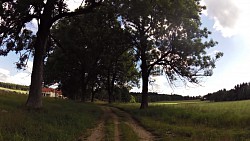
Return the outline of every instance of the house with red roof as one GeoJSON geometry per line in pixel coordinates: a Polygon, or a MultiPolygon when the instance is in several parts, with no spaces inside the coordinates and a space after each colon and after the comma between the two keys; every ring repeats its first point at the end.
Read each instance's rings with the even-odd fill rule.
{"type": "Polygon", "coordinates": [[[42,90],[42,95],[46,97],[63,97],[62,94],[63,93],[59,90],[54,89],[50,88],[43,87],[42,90]]]}

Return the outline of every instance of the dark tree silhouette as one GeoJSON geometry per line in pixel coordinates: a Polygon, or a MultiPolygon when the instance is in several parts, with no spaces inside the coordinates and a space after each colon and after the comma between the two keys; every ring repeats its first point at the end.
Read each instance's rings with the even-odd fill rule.
{"type": "MultiPolygon", "coordinates": [[[[69,12],[65,0],[34,0],[2,0],[0,3],[0,44],[1,46],[0,51],[0,55],[7,55],[9,51],[14,51],[19,52],[23,50],[34,50],[34,55],[33,66],[29,96],[26,103],[26,106],[32,108],[42,108],[42,98],[41,89],[43,78],[43,68],[44,60],[46,53],[46,49],[51,27],[56,21],[65,17],[71,17],[92,12],[94,8],[101,4],[102,0],[98,1],[94,0],[83,0],[84,5],[79,7],[75,12],[69,12]],[[32,20],[36,20],[38,24],[38,30],[34,41],[32,35],[26,28],[26,24],[32,21],[32,20]]],[[[26,65],[22,62],[29,57],[26,54],[21,56],[20,61],[21,61],[18,67],[23,67],[21,66],[26,65]]]]}
{"type": "Polygon", "coordinates": [[[156,66],[162,66],[169,81],[172,83],[176,80],[179,79],[193,83],[199,83],[199,77],[212,75],[212,69],[215,68],[215,61],[222,56],[222,53],[216,54],[214,58],[205,53],[207,48],[214,47],[217,43],[212,40],[203,41],[203,39],[207,38],[210,33],[206,28],[201,29],[200,13],[205,7],[201,6],[198,0],[193,1],[177,0],[159,0],[155,1],[149,0],[136,0],[128,1],[118,0],[117,7],[119,7],[120,16],[122,20],[122,24],[129,33],[134,45],[134,49],[136,53],[136,57],[140,60],[140,64],[142,80],[142,95],[141,108],[148,108],[148,86],[149,76],[156,66]]]}

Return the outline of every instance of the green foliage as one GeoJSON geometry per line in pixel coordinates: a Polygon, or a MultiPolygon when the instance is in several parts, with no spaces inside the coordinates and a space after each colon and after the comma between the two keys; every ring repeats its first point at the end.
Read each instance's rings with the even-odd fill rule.
{"type": "Polygon", "coordinates": [[[206,53],[207,49],[215,46],[217,42],[207,39],[211,32],[206,29],[208,28],[201,28],[200,13],[206,7],[200,6],[200,0],[193,0],[189,1],[181,0],[176,1],[172,0],[143,0],[145,1],[138,0],[128,1],[118,0],[117,3],[119,7],[118,11],[125,29],[129,33],[134,45],[135,55],[140,62],[142,81],[142,103],[141,108],[146,108],[148,105],[147,99],[149,75],[154,74],[157,68],[161,68],[169,81],[173,84],[176,80],[180,80],[185,83],[189,82],[194,83],[199,83],[202,77],[212,75],[212,71],[215,67],[215,63],[224,53],[219,53],[214,56],[212,56],[206,53]]]}
{"type": "MultiPolygon", "coordinates": [[[[111,98],[115,87],[125,87],[130,88],[138,83],[138,78],[139,74],[136,68],[136,66],[133,60],[133,55],[130,49],[131,46],[130,39],[121,27],[115,15],[114,7],[110,5],[108,0],[105,5],[96,10],[96,13],[91,13],[81,16],[61,20],[52,28],[52,35],[56,38],[52,45],[56,47],[60,47],[52,51],[45,65],[45,80],[47,84],[56,81],[60,81],[62,84],[62,89],[64,94],[71,98],[79,97],[79,95],[85,95],[86,99],[88,98],[90,93],[92,92],[96,93],[102,89],[106,89],[111,98]]],[[[115,93],[113,97],[116,97],[115,93]]]]}
{"type": "Polygon", "coordinates": [[[206,141],[211,140],[249,140],[250,136],[249,127],[248,128],[250,118],[249,113],[249,105],[250,101],[230,102],[206,103],[208,102],[188,103],[180,101],[175,103],[164,103],[152,104],[148,109],[140,110],[138,109],[139,105],[137,104],[121,104],[115,105],[124,109],[129,112],[140,121],[142,125],[149,129],[159,136],[160,139],[165,140],[171,140],[175,141],[180,140],[202,140],[206,141]]]}
{"type": "Polygon", "coordinates": [[[86,133],[87,129],[92,128],[95,126],[102,113],[101,109],[94,105],[89,104],[77,103],[72,101],[57,99],[48,98],[44,99],[45,105],[46,105],[43,109],[39,110],[30,110],[23,108],[23,104],[28,96],[22,95],[18,95],[4,92],[0,92],[0,140],[3,141],[7,140],[11,141],[16,140],[42,141],[61,140],[59,141],[77,140],[79,136],[86,133]]]}
{"type": "Polygon", "coordinates": [[[136,103],[136,100],[134,96],[132,95],[130,95],[130,99],[129,103],[136,103]]]}
{"type": "Polygon", "coordinates": [[[203,40],[206,38],[212,33],[205,28],[201,29],[200,12],[205,8],[200,5],[199,1],[182,1],[163,0],[153,1],[149,0],[143,1],[136,0],[134,1],[120,1],[122,6],[120,12],[124,26],[128,31],[135,44],[136,55],[141,59],[142,63],[141,69],[143,69],[149,75],[157,65],[162,66],[168,79],[172,82],[180,78],[187,81],[195,83],[199,82],[198,78],[201,76],[208,76],[212,75],[212,70],[215,66],[215,61],[223,55],[220,51],[213,59],[212,56],[206,54],[206,50],[215,46],[217,42],[210,40],[203,40]],[[147,64],[143,67],[143,61],[147,64]]]}

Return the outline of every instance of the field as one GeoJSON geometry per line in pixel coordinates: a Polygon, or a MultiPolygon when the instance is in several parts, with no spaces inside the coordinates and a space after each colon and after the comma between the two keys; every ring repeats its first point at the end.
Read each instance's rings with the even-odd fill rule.
{"type": "MultiPolygon", "coordinates": [[[[132,120],[121,111],[115,109],[104,104],[100,105],[96,104],[74,102],[69,100],[65,100],[52,98],[44,98],[44,108],[36,111],[27,109],[23,107],[28,95],[23,95],[12,92],[4,92],[0,90],[0,141],[59,141],[70,141],[87,138],[92,134],[91,129],[99,125],[102,118],[104,140],[115,140],[114,136],[120,135],[120,140],[139,140],[139,134],[133,131],[130,125],[132,120]]],[[[155,135],[154,140],[173,141],[250,141],[250,101],[224,102],[212,102],[190,101],[173,101],[167,102],[150,103],[149,109],[139,110],[139,104],[126,104],[122,103],[112,104],[111,106],[117,107],[126,111],[136,119],[142,126],[155,135]]]]}
{"type": "Polygon", "coordinates": [[[144,110],[139,110],[139,104],[114,104],[114,106],[125,110],[135,117],[142,125],[152,132],[157,136],[159,140],[176,141],[188,140],[193,141],[245,141],[250,140],[250,101],[224,102],[220,102],[216,103],[212,102],[188,101],[179,101],[171,102],[151,103],[149,108],[144,110]]]}
{"type": "Polygon", "coordinates": [[[88,134],[87,129],[92,128],[97,124],[98,120],[102,114],[102,110],[95,105],[89,104],[77,103],[72,101],[59,99],[50,98],[44,99],[44,108],[40,110],[36,111],[32,111],[25,109],[23,105],[27,99],[26,95],[17,94],[13,94],[13,92],[6,92],[0,91],[0,141],[68,141],[77,140],[81,136],[87,136],[88,134]]]}
{"type": "Polygon", "coordinates": [[[7,91],[19,93],[23,94],[27,94],[28,92],[29,91],[17,90],[11,89],[0,87],[0,91],[7,91]]]}

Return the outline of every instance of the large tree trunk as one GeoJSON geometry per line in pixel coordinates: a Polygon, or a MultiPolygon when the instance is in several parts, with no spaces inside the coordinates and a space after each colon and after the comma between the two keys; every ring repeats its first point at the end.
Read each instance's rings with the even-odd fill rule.
{"type": "Polygon", "coordinates": [[[110,71],[110,66],[108,69],[108,73],[107,78],[108,76],[107,80],[107,84],[108,98],[108,102],[111,103],[112,103],[112,93],[111,88],[111,84],[110,80],[111,82],[110,78],[110,74],[111,76],[110,71]]]}
{"type": "MultiPolygon", "coordinates": [[[[86,97],[87,87],[87,77],[86,79],[87,75],[86,77],[85,73],[83,73],[81,77],[81,101],[84,102],[86,101],[86,97]]],[[[84,69],[84,68],[83,66],[82,72],[85,72],[84,69]]]]}
{"type": "Polygon", "coordinates": [[[94,102],[95,94],[94,86],[92,84],[91,91],[91,102],[94,102]]]}
{"type": "Polygon", "coordinates": [[[140,109],[144,109],[148,107],[148,76],[149,78],[148,70],[147,66],[145,53],[142,53],[141,59],[142,63],[141,65],[142,77],[142,97],[140,109]]]}
{"type": "Polygon", "coordinates": [[[81,90],[82,88],[81,101],[84,102],[86,101],[86,91],[87,87],[86,84],[83,84],[81,90]]]}
{"type": "Polygon", "coordinates": [[[34,56],[32,73],[31,78],[31,82],[29,94],[26,104],[27,107],[32,108],[41,108],[42,106],[42,88],[43,76],[43,72],[44,58],[45,52],[47,45],[48,36],[50,32],[50,28],[52,25],[52,17],[51,17],[53,9],[54,9],[54,2],[56,2],[51,0],[46,3],[46,4],[43,15],[41,16],[40,23],[38,27],[37,37],[35,42],[34,49],[35,47],[35,52],[34,56]]]}
{"type": "Polygon", "coordinates": [[[38,31],[37,36],[37,38],[35,44],[35,53],[33,63],[33,68],[31,78],[31,82],[28,99],[27,98],[26,106],[30,108],[36,108],[34,109],[41,108],[42,106],[42,88],[43,74],[44,56],[47,43],[48,36],[49,32],[48,27],[47,31],[42,28],[38,31]]]}

